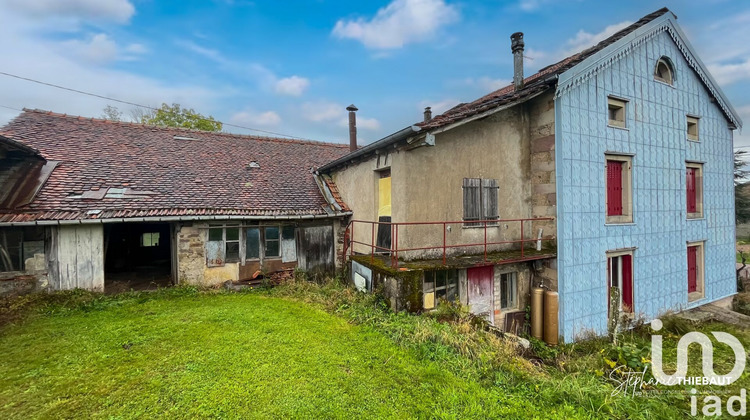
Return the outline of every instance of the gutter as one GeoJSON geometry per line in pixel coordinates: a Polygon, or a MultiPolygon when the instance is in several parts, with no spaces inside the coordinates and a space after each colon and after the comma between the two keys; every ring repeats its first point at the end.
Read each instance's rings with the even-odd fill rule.
{"type": "Polygon", "coordinates": [[[317,215],[253,216],[163,216],[126,218],[87,219],[65,220],[48,220],[24,222],[0,222],[0,226],[46,226],[102,224],[109,223],[148,222],[168,222],[191,221],[230,220],[308,220],[332,218],[351,216],[353,213],[350,211],[346,212],[339,212],[331,214],[317,215]]]}
{"type": "Polygon", "coordinates": [[[323,173],[327,172],[354,159],[368,154],[376,150],[398,142],[403,140],[422,130],[421,127],[412,125],[407,127],[359,149],[356,151],[342,157],[318,168],[318,172],[323,173]]]}

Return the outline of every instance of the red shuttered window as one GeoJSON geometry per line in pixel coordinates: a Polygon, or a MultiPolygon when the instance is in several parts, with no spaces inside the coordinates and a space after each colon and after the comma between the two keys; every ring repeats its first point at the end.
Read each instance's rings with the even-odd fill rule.
{"type": "Polygon", "coordinates": [[[697,184],[696,182],[698,169],[693,167],[688,167],[686,170],[686,184],[687,206],[687,213],[695,213],[698,211],[697,198],[697,184]]]}
{"type": "Polygon", "coordinates": [[[688,293],[692,293],[697,291],[698,269],[698,246],[689,246],[687,249],[688,280],[688,293]]]}
{"type": "Polygon", "coordinates": [[[622,296],[622,306],[627,309],[626,312],[633,312],[633,286],[632,263],[632,255],[624,255],[621,257],[622,271],[622,288],[621,292],[622,296]]]}
{"type": "Polygon", "coordinates": [[[623,215],[623,185],[622,178],[623,166],[625,162],[613,160],[607,160],[607,216],[616,216],[623,215]]]}

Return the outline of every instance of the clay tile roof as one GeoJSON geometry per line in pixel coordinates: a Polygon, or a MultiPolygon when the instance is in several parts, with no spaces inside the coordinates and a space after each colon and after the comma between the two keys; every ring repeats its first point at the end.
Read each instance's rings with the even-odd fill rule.
{"type": "Polygon", "coordinates": [[[435,117],[429,121],[415,124],[424,129],[433,129],[445,126],[464,119],[501,106],[520,102],[555,85],[557,76],[573,67],[589,57],[657,18],[670,11],[666,8],[662,8],[641,18],[641,19],[593,46],[542,69],[537,73],[524,79],[524,87],[516,92],[512,84],[497,90],[469,103],[460,104],[442,114],[435,117]]]}
{"type": "Polygon", "coordinates": [[[232,215],[241,216],[324,215],[326,203],[310,170],[348,153],[348,145],[159,127],[71,116],[36,110],[26,110],[0,130],[0,134],[38,151],[47,160],[60,161],[32,203],[0,215],[0,222],[161,216],[232,215]]]}

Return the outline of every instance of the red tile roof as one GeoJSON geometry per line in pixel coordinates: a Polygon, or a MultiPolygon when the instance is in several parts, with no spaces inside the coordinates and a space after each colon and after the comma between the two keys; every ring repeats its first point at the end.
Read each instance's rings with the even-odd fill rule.
{"type": "Polygon", "coordinates": [[[158,127],[71,116],[35,110],[26,110],[0,130],[3,135],[39,151],[44,158],[60,162],[31,204],[11,211],[0,211],[0,222],[44,220],[62,220],[200,215],[269,216],[324,215],[327,204],[310,170],[348,153],[348,145],[158,127]],[[260,167],[249,167],[250,162],[256,162],[260,167]],[[102,189],[110,189],[107,197],[102,189]]]}
{"type": "Polygon", "coordinates": [[[663,8],[641,18],[636,22],[621,30],[595,45],[589,48],[542,69],[537,73],[524,79],[524,87],[516,92],[512,84],[484,96],[472,102],[460,104],[426,122],[417,123],[416,125],[429,130],[445,126],[501,106],[519,102],[556,85],[556,76],[561,74],[598,52],[655,19],[669,12],[668,8],[663,8]]]}

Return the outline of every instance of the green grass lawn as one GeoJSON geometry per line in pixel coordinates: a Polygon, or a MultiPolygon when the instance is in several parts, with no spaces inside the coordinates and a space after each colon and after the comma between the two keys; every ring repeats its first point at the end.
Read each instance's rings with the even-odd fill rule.
{"type": "MultiPolygon", "coordinates": [[[[430,317],[391,313],[374,295],[361,295],[340,286],[300,282],[270,290],[246,293],[206,292],[183,288],[109,296],[77,291],[0,301],[0,386],[0,418],[270,418],[684,418],[688,410],[687,397],[677,394],[613,395],[613,387],[597,370],[605,366],[601,358],[609,344],[600,339],[553,349],[541,349],[544,366],[533,365],[506,342],[465,322],[440,322],[430,317]]],[[[721,373],[728,369],[729,350],[716,349],[721,373]]],[[[649,339],[635,333],[621,337],[643,348],[649,339]]],[[[672,349],[681,334],[665,333],[666,347],[672,349]]],[[[728,329],[748,345],[750,332],[728,329]]],[[[747,371],[737,386],[750,387],[747,371]]],[[[669,360],[674,360],[673,351],[667,350],[669,360]]],[[[708,325],[709,330],[725,326],[708,325]]]]}
{"type": "Polygon", "coordinates": [[[0,330],[0,373],[0,418],[28,418],[95,417],[104,418],[161,417],[275,417],[396,418],[432,416],[469,417],[539,415],[570,412],[564,405],[551,411],[543,410],[532,401],[513,397],[450,373],[436,363],[419,359],[371,328],[356,326],[304,303],[247,293],[152,297],[108,300],[100,307],[70,310],[39,317],[0,330]]]}

